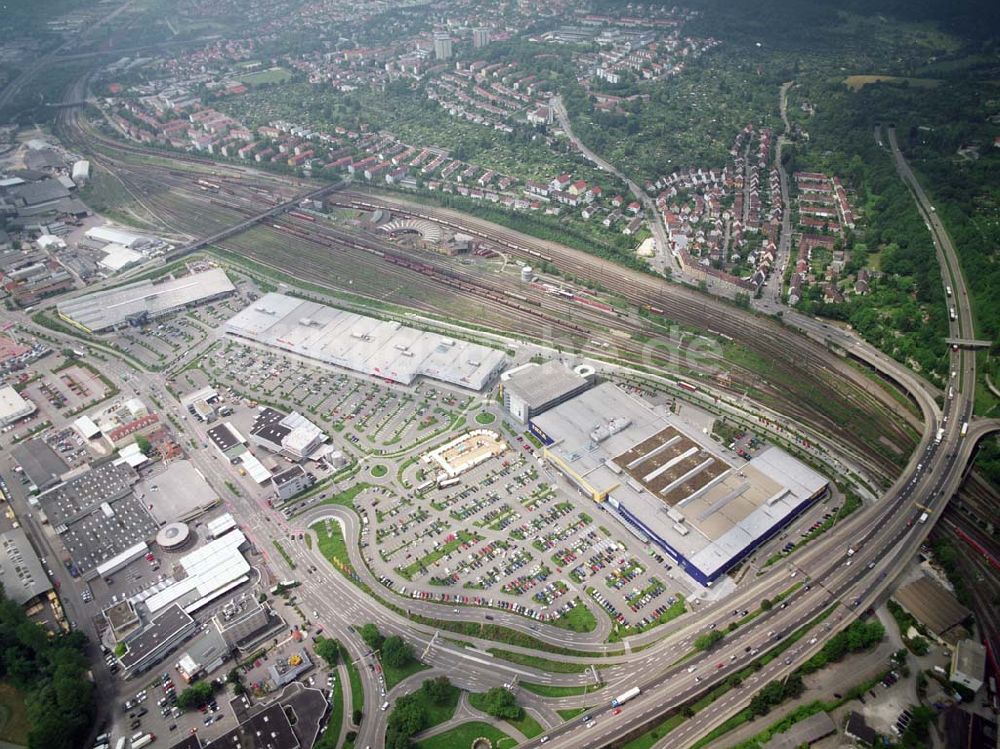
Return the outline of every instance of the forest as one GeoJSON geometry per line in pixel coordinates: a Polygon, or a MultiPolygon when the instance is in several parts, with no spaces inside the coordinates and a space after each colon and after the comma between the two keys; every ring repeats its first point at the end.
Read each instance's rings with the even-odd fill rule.
{"type": "Polygon", "coordinates": [[[28,749],[75,749],[85,745],[96,711],[94,684],[90,679],[88,658],[85,654],[88,643],[87,638],[78,631],[52,636],[42,627],[28,619],[23,608],[5,597],[0,597],[0,680],[15,687],[25,698],[30,729],[28,736],[28,749]]]}

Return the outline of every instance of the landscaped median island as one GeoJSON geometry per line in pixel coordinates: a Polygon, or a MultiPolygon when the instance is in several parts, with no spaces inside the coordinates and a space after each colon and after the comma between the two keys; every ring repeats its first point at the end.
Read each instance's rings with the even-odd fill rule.
{"type": "Polygon", "coordinates": [[[450,720],[455,713],[461,691],[452,684],[446,676],[441,676],[425,680],[417,690],[401,696],[396,699],[388,718],[385,739],[386,749],[409,749],[411,745],[411,737],[418,733],[450,720]]]}
{"type": "Polygon", "coordinates": [[[492,742],[493,749],[513,749],[518,742],[490,724],[478,721],[471,721],[459,725],[449,730],[428,738],[419,741],[413,744],[414,749],[454,749],[470,747],[477,738],[483,737],[492,742]]]}
{"type": "Polygon", "coordinates": [[[539,735],[543,732],[542,726],[517,703],[514,693],[505,687],[494,687],[484,693],[470,693],[469,702],[472,707],[497,719],[505,721],[515,728],[529,739],[539,735]]]}

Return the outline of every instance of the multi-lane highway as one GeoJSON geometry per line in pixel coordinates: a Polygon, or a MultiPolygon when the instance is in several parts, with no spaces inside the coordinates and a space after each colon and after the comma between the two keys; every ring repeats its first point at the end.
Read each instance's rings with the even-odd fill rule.
{"type": "MultiPolygon", "coordinates": [[[[999,424],[971,420],[976,369],[973,354],[960,348],[951,352],[954,396],[938,406],[939,392],[901,365],[862,344],[846,331],[788,312],[785,321],[821,343],[833,343],[891,376],[921,407],[924,437],[903,473],[881,500],[855,514],[787,561],[745,581],[729,599],[711,604],[632,642],[649,646],[635,654],[617,646],[610,657],[570,659],[596,662],[609,688],[597,695],[559,700],[559,706],[579,706],[599,700],[608,706],[589,712],[592,728],[580,720],[550,727],[546,735],[552,747],[598,747],[678,706],[747,665],[752,656],[780,643],[794,629],[827,611],[833,612],[808,636],[663,742],[663,746],[685,747],[712,725],[746,705],[757,686],[788,674],[820,648],[825,638],[848,623],[883,594],[914,554],[957,487],[976,440],[999,424]],[[735,629],[712,653],[692,655],[694,637],[716,627],[723,632],[742,610],[757,608],[762,597],[772,598],[797,583],[809,581],[787,599],[787,603],[735,629]],[[634,684],[643,690],[618,716],[611,713],[610,696],[634,684]],[[924,507],[931,521],[919,522],[924,507]]],[[[514,676],[552,685],[580,685],[590,678],[585,674],[550,674],[498,660],[483,651],[491,641],[448,634],[471,647],[455,646],[429,627],[416,625],[335,572],[315,549],[291,540],[292,533],[328,518],[342,525],[353,563],[367,586],[395,605],[431,617],[475,622],[482,613],[403,599],[380,587],[360,556],[357,515],[339,506],[316,506],[290,521],[253,498],[250,484],[235,480],[245,490],[236,495],[220,491],[278,578],[299,578],[302,606],[342,640],[361,667],[367,712],[356,745],[380,746],[387,716],[375,707],[383,702],[381,678],[369,667],[368,651],[351,627],[371,620],[384,632],[403,635],[428,663],[448,674],[461,687],[479,690],[509,681],[514,676]],[[276,540],[282,541],[301,569],[293,571],[282,557],[267,555],[276,540]]],[[[933,208],[897,147],[894,131],[888,133],[899,173],[911,188],[930,229],[956,312],[949,335],[958,339],[974,337],[972,311],[954,248],[933,208]]],[[[547,625],[534,625],[510,613],[497,613],[498,623],[524,631],[544,642],[590,651],[601,645],[605,632],[570,634],[547,625]]],[[[111,361],[105,373],[123,387],[134,386],[161,399],[180,422],[188,418],[164,388],[163,375],[135,371],[124,363],[111,361]]],[[[219,463],[208,450],[193,450],[192,461],[215,482],[219,482],[219,463]]],[[[203,426],[186,421],[185,428],[196,443],[206,442],[203,426]]],[[[227,237],[270,215],[265,211],[251,221],[223,230],[227,237]]],[[[5,312],[5,316],[30,329],[31,325],[23,316],[5,312]]],[[[501,231],[483,222],[475,223],[483,231],[501,231]]],[[[185,248],[199,247],[219,237],[209,237],[185,248]]],[[[663,296],[686,292],[665,286],[663,296]]],[[[285,210],[293,200],[268,210],[285,210]]],[[[195,357],[207,342],[191,352],[195,357]]]]}

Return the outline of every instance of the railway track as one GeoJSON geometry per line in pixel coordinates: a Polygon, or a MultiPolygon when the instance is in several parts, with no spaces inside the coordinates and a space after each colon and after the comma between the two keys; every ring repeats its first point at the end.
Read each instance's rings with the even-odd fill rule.
{"type": "MultiPolygon", "coordinates": [[[[816,434],[829,435],[885,478],[898,474],[899,466],[881,447],[874,436],[864,438],[849,424],[867,424],[875,413],[884,435],[904,456],[913,447],[913,437],[895,420],[901,408],[888,394],[819,345],[788,333],[772,321],[733,310],[702,294],[559,245],[530,238],[474,218],[431,209],[419,210],[395,200],[358,193],[345,193],[330,201],[360,207],[379,205],[404,216],[422,217],[476,236],[527,262],[542,260],[554,263],[563,273],[596,282],[666,324],[672,321],[698,329],[711,328],[727,339],[747,345],[769,363],[771,370],[766,377],[736,361],[726,360],[730,380],[712,380],[711,385],[740,396],[747,394],[800,422],[810,424],[816,434]]],[[[159,184],[187,194],[200,191],[203,204],[214,209],[218,225],[260,209],[261,202],[271,205],[300,184],[296,180],[261,177],[242,167],[220,164],[194,156],[182,155],[174,160],[215,171],[210,179],[220,187],[210,193],[193,184],[194,178],[183,171],[146,163],[120,167],[131,173],[144,172],[149,196],[145,199],[174,222],[192,219],[192,213],[161,204],[148,181],[151,171],[163,178],[159,184]]],[[[569,335],[586,349],[586,341],[597,340],[610,345],[604,323],[580,305],[569,312],[580,322],[570,323],[542,310],[545,316],[526,326],[528,311],[518,310],[509,289],[492,288],[493,298],[478,298],[479,302],[515,332],[534,336],[541,332],[538,320],[569,335]]],[[[424,274],[436,284],[461,293],[467,299],[484,286],[442,271],[435,261],[424,274]]],[[[102,148],[132,157],[175,157],[154,149],[126,143],[89,131],[85,136],[95,138],[102,148]]],[[[287,215],[275,222],[277,229],[299,240],[330,248],[343,243],[343,237],[317,235],[296,238],[292,231],[301,231],[287,215]]],[[[625,358],[646,355],[641,347],[616,336],[612,341],[625,358]]],[[[647,335],[656,329],[655,325],[615,323],[627,334],[647,335]]],[[[708,378],[712,373],[694,368],[690,376],[708,378]]],[[[300,268],[303,278],[316,277],[315,269],[300,268]]],[[[318,263],[330,260],[314,253],[311,258],[318,263]]],[[[197,220],[211,221],[206,214],[197,220]]]]}

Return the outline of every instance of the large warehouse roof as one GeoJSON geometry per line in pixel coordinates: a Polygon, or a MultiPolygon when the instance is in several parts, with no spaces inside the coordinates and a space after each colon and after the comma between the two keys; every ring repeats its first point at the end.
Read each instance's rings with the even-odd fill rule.
{"type": "Polygon", "coordinates": [[[23,530],[18,528],[0,534],[0,582],[4,595],[15,603],[21,605],[52,589],[52,585],[37,555],[23,530]]]}
{"type": "Polygon", "coordinates": [[[224,270],[216,268],[204,272],[167,280],[156,284],[148,280],[86,295],[58,304],[58,310],[61,317],[89,331],[101,331],[123,324],[142,315],[155,316],[165,314],[197,302],[231,292],[235,290],[224,270]]]}
{"type": "Polygon", "coordinates": [[[505,389],[516,395],[532,409],[539,409],[568,393],[587,386],[587,379],[558,361],[549,361],[539,365],[533,364],[525,365],[503,375],[505,389]]]}
{"type": "Polygon", "coordinates": [[[277,293],[269,293],[227,321],[225,328],[228,333],[262,343],[329,364],[407,384],[422,376],[480,391],[505,361],[504,352],[481,345],[457,340],[407,327],[393,321],[383,321],[277,293]]]}
{"type": "Polygon", "coordinates": [[[236,586],[249,579],[250,566],[239,549],[247,540],[238,528],[188,553],[179,560],[178,565],[183,571],[179,578],[158,589],[157,585],[148,591],[144,591],[146,606],[152,614],[176,602],[189,612],[197,609],[236,586]]]}
{"type": "Polygon", "coordinates": [[[678,560],[697,570],[693,575],[702,582],[714,579],[824,490],[827,480],[777,447],[767,448],[749,462],[725,454],[716,443],[662,410],[655,410],[609,382],[591,389],[531,420],[532,430],[549,444],[545,451],[555,465],[596,499],[607,499],[629,522],[639,526],[678,560]]]}

